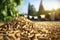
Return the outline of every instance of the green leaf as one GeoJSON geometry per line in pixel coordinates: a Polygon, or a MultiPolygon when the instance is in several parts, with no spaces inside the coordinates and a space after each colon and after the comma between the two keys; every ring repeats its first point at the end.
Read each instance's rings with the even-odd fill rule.
{"type": "Polygon", "coordinates": [[[7,16],[7,12],[4,10],[3,9],[2,14],[5,16],[7,16]]]}

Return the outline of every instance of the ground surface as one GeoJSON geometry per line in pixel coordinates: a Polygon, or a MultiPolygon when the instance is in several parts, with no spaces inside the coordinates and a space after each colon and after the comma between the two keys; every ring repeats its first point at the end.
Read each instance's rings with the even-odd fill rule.
{"type": "Polygon", "coordinates": [[[0,23],[0,26],[4,24],[5,23],[0,23]]]}
{"type": "MultiPolygon", "coordinates": [[[[45,37],[51,38],[51,40],[60,40],[60,22],[49,22],[45,21],[47,22],[34,22],[36,23],[39,30],[41,30],[42,34],[41,33],[42,37],[46,38],[45,37]]],[[[40,35],[40,37],[41,37],[41,36],[40,35]]],[[[49,40],[50,40],[50,39],[49,38],[49,40]]]]}
{"type": "MultiPolygon", "coordinates": [[[[38,29],[35,29],[39,32],[35,35],[40,39],[38,40],[60,40],[60,22],[59,21],[53,22],[47,21],[43,21],[45,22],[33,22],[36,24],[36,28],[38,29]]],[[[37,39],[36,38],[36,40],[37,40],[37,39]]]]}

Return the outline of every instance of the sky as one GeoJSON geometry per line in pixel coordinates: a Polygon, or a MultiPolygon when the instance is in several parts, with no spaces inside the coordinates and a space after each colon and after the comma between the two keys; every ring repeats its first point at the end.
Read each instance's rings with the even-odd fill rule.
{"type": "MultiPolygon", "coordinates": [[[[28,4],[30,3],[32,6],[33,4],[37,12],[39,10],[40,2],[41,0],[24,0],[24,1],[22,5],[18,5],[17,9],[22,13],[28,13],[28,4]]],[[[60,0],[42,0],[44,2],[42,3],[45,10],[50,10],[60,8],[60,0]]]]}

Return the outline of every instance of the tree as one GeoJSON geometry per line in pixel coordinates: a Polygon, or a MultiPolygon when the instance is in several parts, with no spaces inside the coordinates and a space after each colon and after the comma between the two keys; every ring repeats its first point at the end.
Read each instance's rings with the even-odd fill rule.
{"type": "Polygon", "coordinates": [[[28,15],[36,16],[34,15],[36,15],[36,11],[34,7],[34,5],[30,5],[30,4],[29,2],[28,11],[28,15]]]}
{"type": "Polygon", "coordinates": [[[45,14],[45,12],[43,4],[43,0],[41,0],[39,8],[38,15],[45,14]]]}
{"type": "Polygon", "coordinates": [[[21,4],[23,0],[0,0],[0,20],[4,20],[3,21],[14,17],[19,16],[19,13],[17,9],[16,8],[17,6],[21,4]]]}
{"type": "Polygon", "coordinates": [[[45,14],[45,11],[44,10],[40,10],[38,13],[38,15],[45,14]]]}

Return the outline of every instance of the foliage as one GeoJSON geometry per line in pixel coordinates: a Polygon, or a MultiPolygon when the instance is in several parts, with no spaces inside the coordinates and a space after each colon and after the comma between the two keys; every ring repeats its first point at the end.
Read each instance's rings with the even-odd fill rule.
{"type": "Polygon", "coordinates": [[[45,10],[39,10],[38,15],[45,14],[46,13],[45,10]]]}
{"type": "Polygon", "coordinates": [[[59,8],[55,11],[60,12],[60,8],[59,8]]]}
{"type": "Polygon", "coordinates": [[[36,15],[36,11],[34,7],[34,5],[30,5],[30,4],[29,2],[28,11],[28,15],[36,16],[34,15],[36,15]]]}
{"type": "Polygon", "coordinates": [[[17,9],[16,8],[17,6],[21,4],[23,0],[0,0],[0,20],[4,20],[2,21],[9,19],[11,18],[9,17],[15,17],[19,15],[19,13],[17,9]]]}

